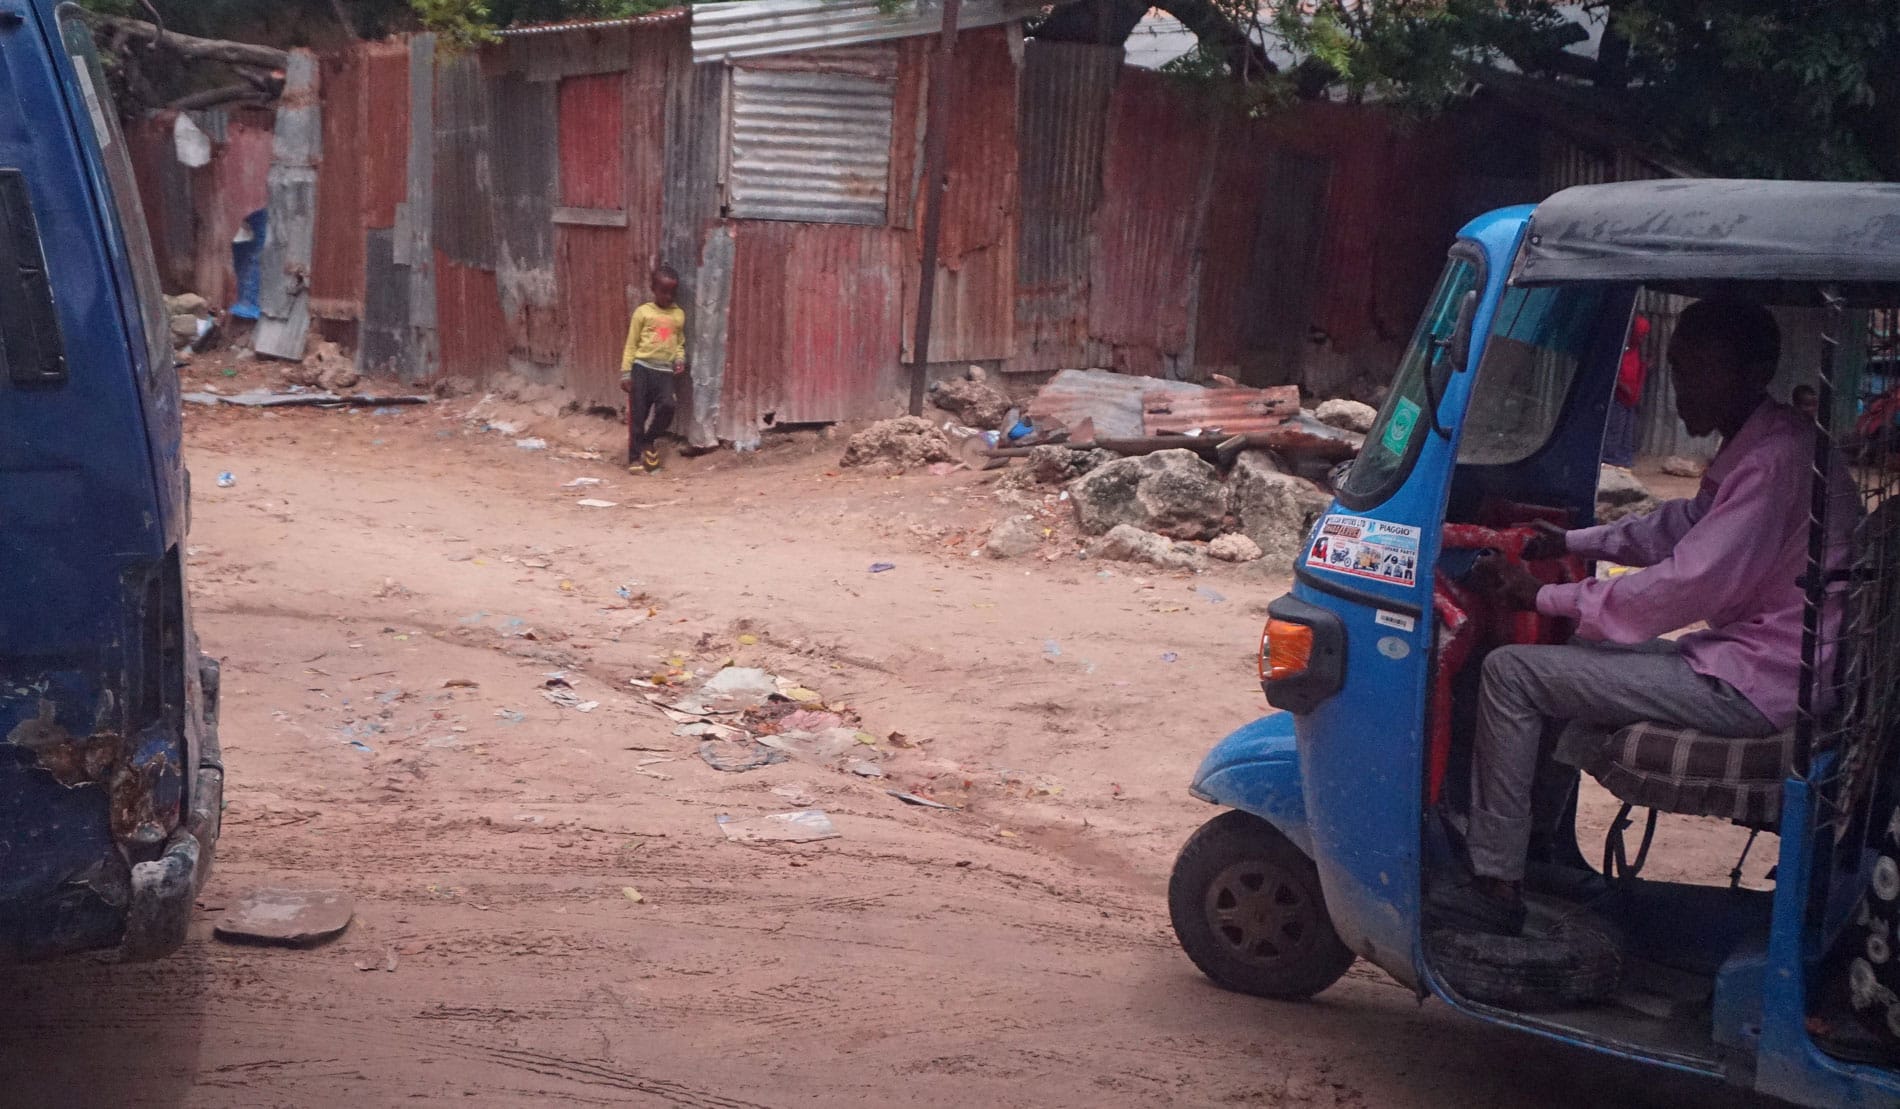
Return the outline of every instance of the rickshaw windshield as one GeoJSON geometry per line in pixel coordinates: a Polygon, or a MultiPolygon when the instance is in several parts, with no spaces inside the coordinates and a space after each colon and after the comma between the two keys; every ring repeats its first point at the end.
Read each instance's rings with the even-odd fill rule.
{"type": "Polygon", "coordinates": [[[1556,286],[1506,289],[1494,320],[1463,421],[1458,463],[1474,465],[1507,465],[1521,462],[1545,446],[1555,428],[1597,326],[1599,311],[1608,292],[1603,286],[1556,286]]]}
{"type": "Polygon", "coordinates": [[[1460,302],[1465,295],[1477,289],[1482,276],[1478,263],[1470,257],[1455,254],[1447,265],[1418,328],[1400,364],[1384,406],[1361,451],[1339,489],[1343,501],[1353,507],[1369,507],[1387,498],[1403,481],[1423,440],[1422,431],[1430,426],[1427,371],[1436,369],[1445,357],[1457,323],[1460,302]]]}

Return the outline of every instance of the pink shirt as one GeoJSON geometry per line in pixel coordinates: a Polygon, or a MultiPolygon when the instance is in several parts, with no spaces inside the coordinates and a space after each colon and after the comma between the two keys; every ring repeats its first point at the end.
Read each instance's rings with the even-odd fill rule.
{"type": "MultiPolygon", "coordinates": [[[[1814,429],[1812,418],[1769,401],[1760,406],[1711,463],[1695,499],[1669,501],[1647,515],[1568,533],[1570,552],[1645,569],[1616,577],[1543,587],[1537,597],[1538,612],[1577,620],[1581,638],[1627,644],[1643,642],[1701,620],[1709,626],[1679,639],[1684,656],[1695,672],[1729,682],[1775,727],[1788,727],[1796,718],[1805,594],[1798,582],[1806,572],[1814,429]]],[[[1856,493],[1844,466],[1836,465],[1833,504],[1829,514],[1831,565],[1844,565],[1858,509],[1856,493]]]]}

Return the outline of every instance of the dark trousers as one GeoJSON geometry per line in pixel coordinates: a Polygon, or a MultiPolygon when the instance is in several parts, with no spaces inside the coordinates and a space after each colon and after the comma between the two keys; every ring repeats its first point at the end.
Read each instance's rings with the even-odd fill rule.
{"type": "Polygon", "coordinates": [[[675,376],[671,371],[653,369],[636,363],[631,372],[629,430],[629,464],[640,462],[644,452],[651,449],[658,436],[670,429],[675,417],[675,376]]]}
{"type": "Polygon", "coordinates": [[[1638,427],[1638,409],[1613,400],[1609,410],[1602,459],[1605,463],[1626,468],[1633,466],[1636,451],[1638,427]]]}

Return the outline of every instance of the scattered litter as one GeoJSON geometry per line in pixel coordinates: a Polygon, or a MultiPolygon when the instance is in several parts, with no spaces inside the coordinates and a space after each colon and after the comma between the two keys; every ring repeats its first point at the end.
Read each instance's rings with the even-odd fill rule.
{"type": "Polygon", "coordinates": [[[590,713],[599,707],[599,701],[584,700],[570,688],[562,687],[542,690],[542,696],[554,704],[584,713],[590,713]]]}
{"type": "Polygon", "coordinates": [[[598,486],[603,484],[603,479],[596,477],[580,477],[565,483],[561,488],[568,489],[574,489],[598,486]]]}
{"type": "Polygon", "coordinates": [[[630,886],[620,888],[622,895],[630,902],[637,904],[643,903],[645,899],[641,893],[635,888],[630,886]]]}
{"type": "Polygon", "coordinates": [[[1194,591],[1199,596],[1211,603],[1217,604],[1226,602],[1226,596],[1206,586],[1197,586],[1194,591]]]}
{"type": "Polygon", "coordinates": [[[291,946],[313,945],[341,934],[353,919],[353,900],[345,893],[335,890],[300,890],[281,888],[259,888],[243,895],[229,908],[215,926],[215,935],[227,940],[291,946]]]}
{"type": "Polygon", "coordinates": [[[1179,660],[1179,656],[1177,652],[1170,651],[1165,653],[1161,656],[1161,660],[1165,663],[1174,663],[1179,660]]]}
{"type": "Polygon", "coordinates": [[[354,964],[359,971],[370,972],[380,970],[393,973],[396,969],[398,964],[398,956],[394,948],[385,948],[381,958],[372,957],[356,960],[354,964]]]}
{"type": "Polygon", "coordinates": [[[721,739],[738,740],[751,739],[750,733],[741,728],[709,721],[684,723],[674,731],[674,735],[684,737],[708,737],[721,739]]]}
{"type": "Polygon", "coordinates": [[[237,479],[233,473],[227,471],[219,474],[217,480],[218,487],[223,488],[230,488],[235,486],[237,479]]]}
{"type": "Polygon", "coordinates": [[[848,768],[851,773],[861,777],[877,779],[885,776],[883,769],[874,763],[862,759],[849,764],[848,768]]]}
{"type": "Polygon", "coordinates": [[[738,643],[743,646],[754,646],[760,641],[756,635],[748,634],[743,634],[738,637],[738,643]]]}
{"type": "Polygon", "coordinates": [[[1059,643],[1053,639],[1049,639],[1044,642],[1043,647],[1043,651],[1046,656],[1050,658],[1060,657],[1062,654],[1062,649],[1059,643]]]}
{"type": "Polygon", "coordinates": [[[348,745],[353,748],[362,752],[373,754],[375,749],[359,740],[351,740],[348,745]]]}
{"type": "Polygon", "coordinates": [[[774,691],[780,696],[799,704],[816,704],[822,700],[819,694],[786,678],[777,678],[774,683],[774,691]]]}
{"type": "Polygon", "coordinates": [[[779,723],[782,731],[820,732],[844,726],[844,720],[839,714],[823,711],[797,710],[780,719],[779,723]]]}
{"type": "Polygon", "coordinates": [[[548,445],[545,439],[537,438],[526,438],[515,440],[517,448],[527,451],[542,451],[547,449],[548,445]]]}
{"type": "Polygon", "coordinates": [[[716,818],[727,839],[736,842],[809,842],[840,837],[827,813],[816,808],[742,819],[734,819],[722,813],[716,818]]]}
{"type": "Polygon", "coordinates": [[[815,800],[809,792],[809,786],[804,783],[800,782],[771,787],[770,792],[785,799],[802,808],[809,808],[815,804],[815,800]]]}
{"type": "Polygon", "coordinates": [[[908,805],[954,811],[957,807],[909,792],[897,790],[886,790],[889,795],[908,805]]]}
{"type": "Polygon", "coordinates": [[[758,743],[776,750],[795,755],[805,760],[834,765],[859,746],[858,733],[849,728],[834,728],[815,733],[791,731],[757,737],[758,743]]]}
{"type": "Polygon", "coordinates": [[[617,502],[613,502],[592,498],[587,498],[576,501],[577,506],[592,508],[611,508],[617,506],[617,502]]]}
{"type": "Polygon", "coordinates": [[[785,752],[757,742],[752,743],[749,748],[736,750],[711,739],[702,741],[698,750],[699,757],[715,770],[731,773],[739,773],[786,761],[787,756],[785,752]]]}
{"type": "Polygon", "coordinates": [[[896,569],[896,564],[887,562],[880,562],[872,564],[869,568],[869,572],[875,574],[887,572],[896,569]]]}
{"type": "Polygon", "coordinates": [[[780,692],[781,681],[762,669],[750,667],[726,667],[718,672],[701,687],[696,697],[674,706],[683,711],[693,711],[693,706],[704,706],[703,711],[737,711],[761,704],[780,692]]]}
{"type": "Polygon", "coordinates": [[[526,721],[526,715],[516,710],[507,709],[497,709],[493,715],[508,725],[517,725],[526,721]]]}

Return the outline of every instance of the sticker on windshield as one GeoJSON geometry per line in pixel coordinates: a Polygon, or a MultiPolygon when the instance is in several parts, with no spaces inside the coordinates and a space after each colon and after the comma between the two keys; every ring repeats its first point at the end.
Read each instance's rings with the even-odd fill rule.
{"type": "Polygon", "coordinates": [[[1348,575],[1410,586],[1415,585],[1421,531],[1416,527],[1353,516],[1330,515],[1323,518],[1308,555],[1307,565],[1348,575]]]}
{"type": "Polygon", "coordinates": [[[1404,454],[1421,412],[1420,406],[1409,398],[1400,396],[1381,439],[1381,446],[1390,453],[1396,456],[1404,454]]]}

